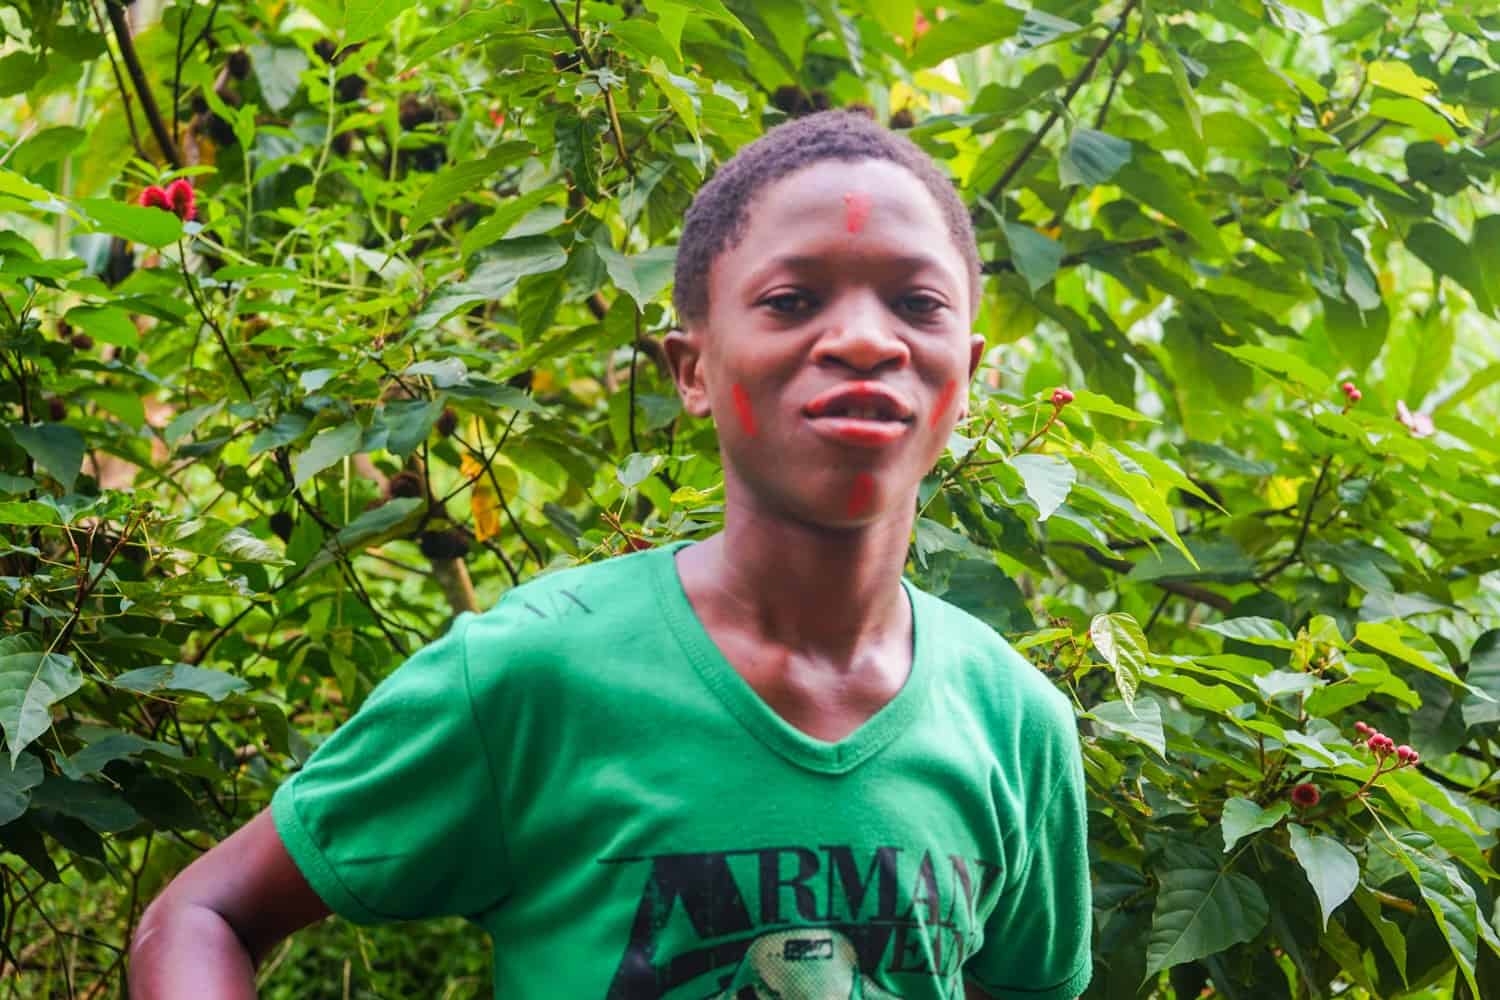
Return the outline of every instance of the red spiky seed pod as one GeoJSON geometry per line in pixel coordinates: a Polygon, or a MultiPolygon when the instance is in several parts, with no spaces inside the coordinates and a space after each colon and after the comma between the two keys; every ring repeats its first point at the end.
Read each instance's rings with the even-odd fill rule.
{"type": "Polygon", "coordinates": [[[1311,783],[1300,783],[1292,788],[1290,792],[1290,798],[1294,806],[1300,809],[1307,809],[1315,806],[1320,802],[1321,794],[1317,786],[1311,783]]]}

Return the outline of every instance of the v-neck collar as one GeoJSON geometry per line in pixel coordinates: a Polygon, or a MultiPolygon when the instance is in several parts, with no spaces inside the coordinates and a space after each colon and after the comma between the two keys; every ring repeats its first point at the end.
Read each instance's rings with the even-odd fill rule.
{"type": "Polygon", "coordinates": [[[817,739],[794,727],[773,710],[727,660],[698,617],[686,595],[676,566],[675,553],[694,542],[682,540],[653,549],[654,568],[651,577],[663,618],[707,687],[719,698],[729,712],[760,742],[792,763],[810,770],[833,774],[848,772],[883,748],[909,725],[925,700],[931,668],[921,592],[903,577],[900,582],[908,598],[912,616],[912,660],[909,675],[894,697],[850,734],[836,743],[817,739]]]}

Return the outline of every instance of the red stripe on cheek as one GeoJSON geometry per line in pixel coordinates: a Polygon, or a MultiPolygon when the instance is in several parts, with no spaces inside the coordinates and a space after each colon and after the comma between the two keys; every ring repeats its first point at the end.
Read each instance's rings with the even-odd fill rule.
{"type": "Polygon", "coordinates": [[[871,206],[870,199],[866,194],[859,192],[850,192],[843,195],[843,199],[846,207],[846,227],[848,232],[852,234],[860,233],[870,212],[871,206]]]}
{"type": "Polygon", "coordinates": [[[732,386],[732,398],[736,413],[743,430],[747,436],[754,437],[756,433],[756,429],[753,411],[746,391],[741,384],[737,383],[732,386]]]}
{"type": "Polygon", "coordinates": [[[936,427],[940,425],[958,390],[958,380],[952,379],[946,384],[939,397],[931,422],[932,426],[936,427]]]}
{"type": "Polygon", "coordinates": [[[852,517],[859,516],[869,510],[873,501],[875,484],[872,476],[867,473],[860,473],[855,477],[851,490],[847,507],[847,516],[852,517]]]}

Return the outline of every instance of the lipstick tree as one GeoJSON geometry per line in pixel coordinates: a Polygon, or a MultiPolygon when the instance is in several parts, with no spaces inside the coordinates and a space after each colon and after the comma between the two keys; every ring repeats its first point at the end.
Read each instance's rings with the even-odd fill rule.
{"type": "MultiPolygon", "coordinates": [[[[1090,780],[1097,969],[1088,997],[1500,996],[1497,758],[1500,748],[1500,437],[1500,200],[1500,19],[1484,3],[1373,2],[920,4],[906,0],[308,3],[0,0],[0,705],[0,966],[23,994],[86,997],[117,988],[130,928],[162,881],[261,807],[277,783],[411,651],[537,571],[713,531],[722,499],[713,428],[682,416],[661,354],[675,241],[688,200],[716,164],[779,120],[829,106],[858,107],[903,131],[947,165],[971,207],[987,265],[979,328],[991,347],[949,451],[922,487],[910,577],[991,623],[1073,698],[1090,780]]],[[[484,950],[453,926],[417,934],[329,925],[298,938],[268,963],[267,996],[357,989],[422,996],[484,991],[484,950]]]]}

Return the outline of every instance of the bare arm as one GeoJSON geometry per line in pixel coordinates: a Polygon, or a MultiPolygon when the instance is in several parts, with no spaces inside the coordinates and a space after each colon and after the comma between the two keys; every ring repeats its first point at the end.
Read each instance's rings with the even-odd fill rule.
{"type": "Polygon", "coordinates": [[[132,940],[129,971],[130,996],[136,1000],[185,1000],[212,997],[222,1000],[244,1000],[255,997],[254,967],[277,943],[295,931],[329,915],[329,909],[307,883],[281,843],[268,808],[181,872],[148,907],[132,940]]]}

